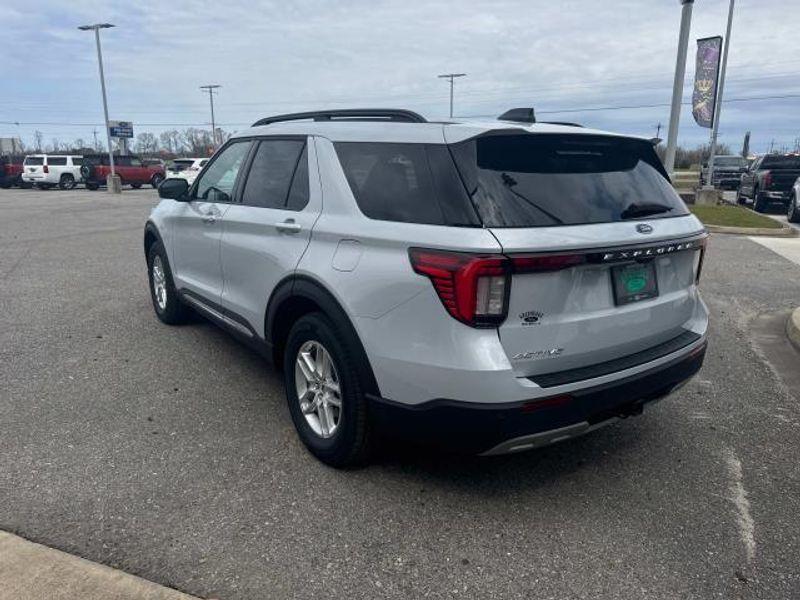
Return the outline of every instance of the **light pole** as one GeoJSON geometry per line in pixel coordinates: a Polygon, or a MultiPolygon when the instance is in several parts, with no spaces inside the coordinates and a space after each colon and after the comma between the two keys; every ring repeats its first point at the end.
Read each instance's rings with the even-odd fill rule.
{"type": "Polygon", "coordinates": [[[438,78],[442,78],[449,79],[450,85],[450,104],[449,117],[452,118],[453,116],[453,105],[454,83],[454,79],[457,78],[466,76],[466,73],[449,73],[447,74],[442,74],[438,75],[438,78]]]}
{"type": "Polygon", "coordinates": [[[200,85],[200,89],[207,90],[209,94],[211,114],[212,134],[212,141],[215,151],[217,146],[217,140],[215,124],[214,107],[213,98],[214,90],[223,86],[216,84],[210,84],[201,86],[200,85]]]}
{"type": "Polygon", "coordinates": [[[79,26],[78,29],[84,31],[94,31],[95,35],[102,95],[109,156],[110,168],[111,172],[110,179],[107,183],[108,191],[112,193],[120,193],[121,189],[117,182],[113,155],[113,151],[109,125],[106,91],[99,32],[100,29],[112,28],[115,25],[108,23],[101,23],[99,24],[87,25],[79,26]]]}
{"type": "Polygon", "coordinates": [[[708,185],[713,186],[713,176],[719,121],[721,109],[723,93],[732,27],[735,0],[730,0],[726,37],[724,43],[724,51],[715,103],[715,108],[712,126],[710,149],[710,155],[708,165],[708,185]]]}
{"type": "Polygon", "coordinates": [[[681,0],[682,10],[678,49],[674,81],[665,157],[665,170],[672,176],[674,168],[678,131],[685,73],[688,44],[693,4],[695,0],[681,0]]]}

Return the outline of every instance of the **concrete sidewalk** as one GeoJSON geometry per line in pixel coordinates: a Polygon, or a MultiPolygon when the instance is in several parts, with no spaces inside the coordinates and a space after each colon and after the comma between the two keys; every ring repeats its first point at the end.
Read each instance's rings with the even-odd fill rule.
{"type": "Polygon", "coordinates": [[[134,576],[72,555],[31,542],[12,534],[0,530],[0,600],[177,600],[193,600],[193,597],[134,576]]]}

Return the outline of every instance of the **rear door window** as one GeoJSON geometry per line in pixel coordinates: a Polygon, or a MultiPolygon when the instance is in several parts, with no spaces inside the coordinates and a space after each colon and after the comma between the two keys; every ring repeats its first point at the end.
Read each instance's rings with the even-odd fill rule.
{"type": "Polygon", "coordinates": [[[464,226],[478,226],[476,216],[470,205],[446,147],[422,144],[337,142],[335,148],[346,177],[360,210],[371,219],[426,224],[464,226]]]}
{"type": "Polygon", "coordinates": [[[668,180],[651,144],[645,141],[590,135],[564,135],[494,134],[479,137],[450,146],[468,193],[485,227],[534,227],[616,222],[629,219],[656,218],[687,215],[688,211],[668,180]]]}
{"type": "Polygon", "coordinates": [[[282,209],[286,207],[293,176],[297,167],[300,156],[303,152],[305,145],[304,141],[300,140],[275,139],[261,141],[255,154],[249,171],[242,196],[242,203],[249,206],[257,207],[282,209]]]}

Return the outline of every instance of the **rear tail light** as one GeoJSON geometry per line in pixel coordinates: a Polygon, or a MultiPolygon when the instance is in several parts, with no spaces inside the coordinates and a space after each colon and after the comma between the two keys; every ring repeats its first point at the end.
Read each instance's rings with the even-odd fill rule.
{"type": "Polygon", "coordinates": [[[49,170],[48,165],[44,165],[43,167],[43,171],[45,174],[49,173],[49,170]]]}
{"type": "Polygon", "coordinates": [[[706,249],[707,239],[704,239],[701,244],[700,248],[696,250],[693,258],[694,278],[695,284],[699,284],[699,282],[701,275],[705,252],[706,249]]]}
{"type": "Polygon", "coordinates": [[[506,318],[508,292],[510,285],[510,263],[505,256],[491,256],[412,248],[408,252],[414,272],[428,277],[448,313],[459,321],[474,327],[485,327],[501,323],[506,318]]]}
{"type": "Polygon", "coordinates": [[[507,316],[512,273],[528,273],[560,270],[584,263],[586,259],[584,255],[492,255],[463,253],[417,248],[410,248],[409,253],[411,265],[415,272],[428,277],[448,313],[459,321],[474,327],[490,327],[500,325],[507,316]]]}
{"type": "Polygon", "coordinates": [[[762,180],[764,187],[769,188],[772,184],[772,173],[769,171],[765,171],[762,177],[762,180]]]}

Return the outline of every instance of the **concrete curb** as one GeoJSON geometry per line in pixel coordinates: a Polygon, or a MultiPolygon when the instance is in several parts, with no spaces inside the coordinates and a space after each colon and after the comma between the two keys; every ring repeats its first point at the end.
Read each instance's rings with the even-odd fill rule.
{"type": "Polygon", "coordinates": [[[800,308],[797,308],[790,314],[786,324],[786,332],[790,341],[799,352],[800,350],[800,308]]]}
{"type": "Polygon", "coordinates": [[[194,597],[123,572],[24,539],[0,530],[0,600],[107,600],[112,598],[118,600],[196,600],[194,597]]]}
{"type": "Polygon", "coordinates": [[[713,225],[704,224],[705,228],[710,232],[724,234],[744,235],[753,236],[788,237],[793,237],[798,235],[798,231],[792,227],[786,226],[779,228],[759,228],[733,227],[713,225]]]}

